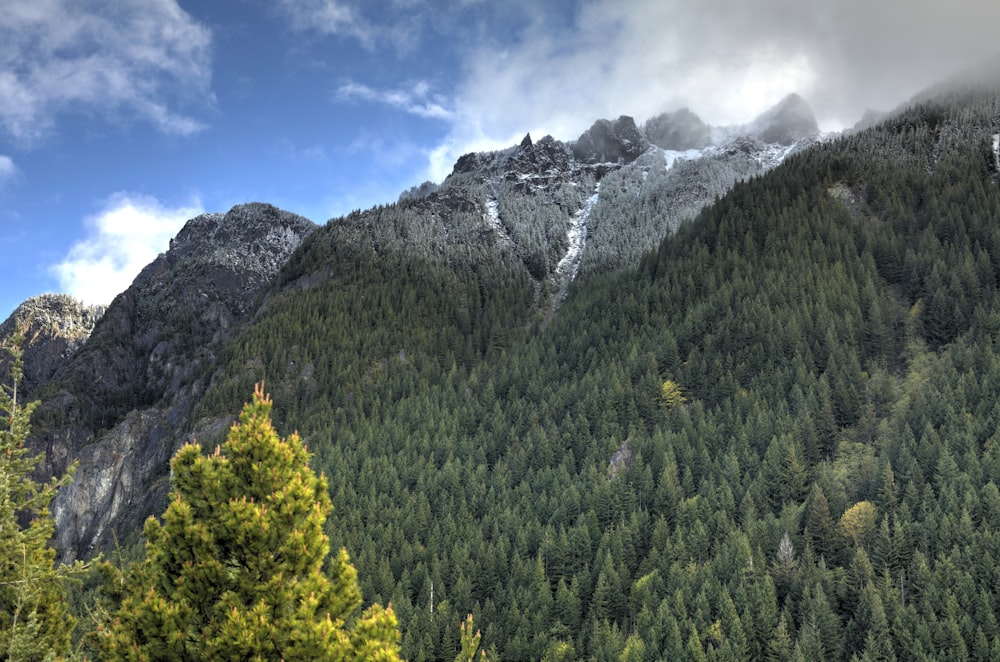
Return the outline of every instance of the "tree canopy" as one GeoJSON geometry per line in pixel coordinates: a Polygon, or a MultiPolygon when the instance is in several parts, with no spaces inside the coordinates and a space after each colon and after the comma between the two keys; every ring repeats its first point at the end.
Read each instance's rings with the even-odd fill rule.
{"type": "Polygon", "coordinates": [[[54,526],[48,509],[58,487],[69,482],[70,475],[42,484],[34,479],[33,471],[45,456],[30,451],[25,443],[30,431],[30,418],[37,404],[19,402],[18,389],[23,373],[21,344],[24,337],[16,333],[3,349],[10,354],[10,384],[0,385],[0,486],[0,624],[0,654],[6,659],[41,660],[68,652],[75,619],[68,612],[64,580],[76,570],[77,566],[54,567],[55,551],[48,546],[54,526]]]}
{"type": "Polygon", "coordinates": [[[270,422],[271,400],[258,388],[229,433],[226,443],[207,456],[195,442],[183,446],[173,458],[173,490],[162,523],[152,518],[145,525],[146,559],[131,568],[122,605],[101,643],[107,660],[398,660],[398,634],[393,610],[375,605],[357,615],[361,600],[356,573],[344,549],[328,559],[329,543],[323,527],[331,508],[327,481],[308,467],[309,453],[297,433],[281,440],[270,422]]]}

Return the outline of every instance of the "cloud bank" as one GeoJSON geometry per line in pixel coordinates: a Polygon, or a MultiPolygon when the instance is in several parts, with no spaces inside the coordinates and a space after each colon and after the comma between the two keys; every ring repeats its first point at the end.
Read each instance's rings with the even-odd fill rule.
{"type": "MultiPolygon", "coordinates": [[[[758,0],[586,0],[579,2],[446,3],[416,0],[401,5],[438,17],[422,36],[426,46],[433,39],[445,39],[460,52],[461,67],[454,88],[438,91],[448,99],[435,101],[451,126],[446,138],[427,151],[431,178],[443,178],[457,157],[466,151],[510,145],[528,131],[573,140],[597,118],[630,114],[639,122],[662,112],[688,106],[709,123],[722,125],[747,122],[791,92],[800,93],[813,107],[822,128],[835,129],[854,124],[868,108],[889,110],[932,83],[1000,50],[994,35],[1000,20],[1000,3],[977,0],[758,0]]],[[[352,97],[396,106],[408,113],[411,104],[394,98],[393,92],[365,89],[352,97]]],[[[347,0],[313,0],[313,4],[345,8],[347,0]]],[[[363,5],[350,5],[357,19],[363,5]]],[[[387,26],[399,20],[387,14],[387,26]]],[[[369,28],[378,29],[369,14],[369,28]]]]}
{"type": "Polygon", "coordinates": [[[144,119],[165,133],[187,135],[204,127],[196,118],[172,110],[177,103],[211,104],[210,31],[187,15],[174,0],[117,0],[113,3],[96,0],[5,0],[0,17],[0,126],[7,134],[27,144],[43,136],[54,124],[56,116],[69,110],[108,113],[127,111],[144,119]]]}
{"type": "Polygon", "coordinates": [[[111,197],[100,212],[86,220],[87,236],[72,246],[63,261],[51,268],[63,291],[89,304],[106,304],[128,287],[141,270],[169,246],[169,242],[180,230],[186,221],[204,212],[199,201],[180,207],[166,207],[153,197],[120,193],[111,197]]]}

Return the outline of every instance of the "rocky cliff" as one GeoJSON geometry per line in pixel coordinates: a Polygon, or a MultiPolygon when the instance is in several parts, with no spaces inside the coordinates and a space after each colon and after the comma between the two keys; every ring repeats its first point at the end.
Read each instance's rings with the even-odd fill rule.
{"type": "MultiPolygon", "coordinates": [[[[225,214],[205,214],[189,221],[164,253],[144,269],[129,288],[112,302],[85,342],[55,374],[36,417],[35,445],[47,454],[46,470],[61,474],[74,459],[80,465],[72,484],[58,494],[53,504],[57,547],[66,559],[88,555],[115,530],[119,535],[140,529],[139,524],[161,504],[167,490],[168,459],[182,442],[192,437],[191,411],[204,387],[221,345],[256,308],[266,287],[291,254],[316,227],[311,221],[265,204],[252,203],[235,207],[225,214]]],[[[205,422],[207,434],[212,435],[212,422],[205,422]]]]}
{"type": "MultiPolygon", "coordinates": [[[[19,306],[7,320],[0,324],[0,343],[16,333],[24,334],[22,344],[24,368],[22,380],[19,386],[21,394],[29,398],[39,387],[53,380],[82,346],[105,311],[105,306],[88,306],[67,295],[47,294],[28,299],[19,306]]],[[[6,381],[6,355],[0,358],[0,372],[6,381]]]]}

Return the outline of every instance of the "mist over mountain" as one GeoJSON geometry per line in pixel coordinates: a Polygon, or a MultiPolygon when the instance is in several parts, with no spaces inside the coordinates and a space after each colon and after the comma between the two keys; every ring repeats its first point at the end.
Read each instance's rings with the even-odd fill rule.
{"type": "Polygon", "coordinates": [[[994,221],[1000,213],[1000,81],[925,95],[842,136],[823,136],[806,101],[791,94],[745,127],[711,127],[686,108],[647,119],[600,119],[573,141],[531,135],[501,151],[464,154],[444,181],[413,187],[395,201],[319,225],[260,202],[197,217],[107,310],[89,310],[59,296],[29,302],[0,328],[5,337],[26,323],[32,397],[41,399],[31,444],[46,453],[49,472],[80,461],[76,478],[55,500],[56,546],[63,559],[86,558],[118,541],[137,551],[142,520],[163,511],[170,483],[169,457],[187,439],[213,447],[259,380],[274,394],[278,429],[301,431],[336,505],[328,524],[332,546],[350,549],[367,601],[392,602],[401,622],[404,654],[411,659],[455,659],[460,618],[472,612],[498,659],[891,659],[988,658],[1000,649],[993,560],[1000,555],[1000,462],[995,385],[1000,382],[1000,235],[994,221]]]}

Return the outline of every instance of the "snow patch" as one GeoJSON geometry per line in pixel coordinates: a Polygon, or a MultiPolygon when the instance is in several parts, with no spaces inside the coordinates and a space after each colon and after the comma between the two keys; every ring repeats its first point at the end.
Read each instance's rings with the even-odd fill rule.
{"type": "Polygon", "coordinates": [[[1000,171],[1000,133],[992,135],[992,143],[995,159],[995,165],[998,171],[1000,171]]]}
{"type": "Polygon", "coordinates": [[[490,199],[486,205],[486,212],[484,215],[484,219],[488,224],[499,232],[503,232],[503,228],[500,222],[498,204],[497,200],[490,199]]]}
{"type": "Polygon", "coordinates": [[[690,149],[681,151],[675,150],[662,150],[665,162],[666,170],[670,170],[679,160],[694,160],[705,157],[707,150],[712,148],[700,149],[690,149]]]}
{"type": "Polygon", "coordinates": [[[489,199],[486,204],[486,209],[483,215],[483,219],[486,224],[495,230],[500,237],[508,241],[512,241],[508,232],[500,220],[498,202],[496,199],[489,199]]]}
{"type": "Polygon", "coordinates": [[[781,164],[784,160],[798,145],[798,143],[794,143],[788,146],[783,146],[776,143],[766,144],[764,149],[753,156],[765,170],[771,169],[781,164]]]}
{"type": "Polygon", "coordinates": [[[557,265],[555,270],[557,278],[568,285],[577,275],[587,235],[587,222],[590,216],[591,212],[599,197],[600,183],[598,183],[593,194],[586,201],[583,206],[574,216],[567,232],[568,248],[566,254],[557,265]]]}

